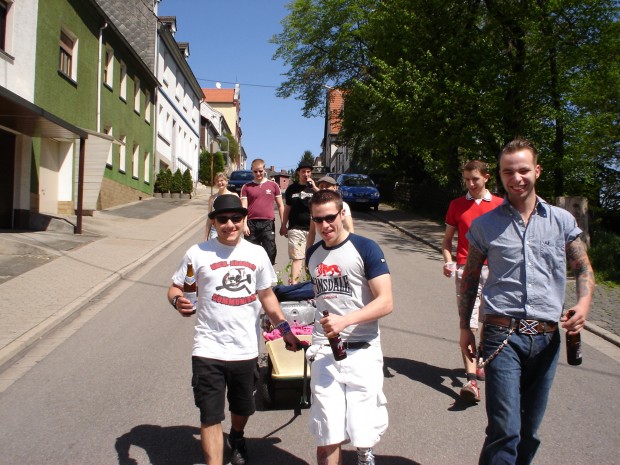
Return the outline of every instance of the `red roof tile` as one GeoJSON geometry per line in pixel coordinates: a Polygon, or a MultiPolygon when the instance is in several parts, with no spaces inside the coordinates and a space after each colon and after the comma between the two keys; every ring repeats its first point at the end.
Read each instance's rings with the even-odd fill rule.
{"type": "Polygon", "coordinates": [[[234,97],[235,89],[217,89],[203,88],[202,90],[206,101],[216,103],[234,103],[234,97]]]}

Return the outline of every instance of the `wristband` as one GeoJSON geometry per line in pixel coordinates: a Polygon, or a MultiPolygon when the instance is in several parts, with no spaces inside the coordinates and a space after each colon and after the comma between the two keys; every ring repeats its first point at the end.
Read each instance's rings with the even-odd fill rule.
{"type": "Polygon", "coordinates": [[[282,336],[283,336],[291,332],[291,329],[289,323],[285,320],[276,325],[276,329],[277,329],[281,332],[282,336]]]}

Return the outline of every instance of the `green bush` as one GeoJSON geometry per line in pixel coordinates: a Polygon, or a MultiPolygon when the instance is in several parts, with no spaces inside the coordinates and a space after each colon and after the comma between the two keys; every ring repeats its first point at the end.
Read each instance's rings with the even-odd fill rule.
{"type": "Polygon", "coordinates": [[[172,179],[170,191],[172,193],[181,193],[183,186],[183,176],[180,170],[181,169],[177,169],[172,177],[172,179]]]}
{"type": "Polygon", "coordinates": [[[193,181],[190,170],[186,169],[183,173],[182,192],[187,194],[191,194],[193,191],[193,181]]]}
{"type": "Polygon", "coordinates": [[[592,240],[592,245],[588,252],[594,270],[598,281],[603,281],[612,282],[616,284],[620,284],[620,268],[618,264],[620,263],[620,235],[615,234],[604,230],[599,230],[593,233],[592,240]]]}
{"type": "Polygon", "coordinates": [[[170,169],[164,169],[162,168],[157,175],[154,186],[154,192],[165,193],[169,192],[172,179],[172,174],[170,169]]]}

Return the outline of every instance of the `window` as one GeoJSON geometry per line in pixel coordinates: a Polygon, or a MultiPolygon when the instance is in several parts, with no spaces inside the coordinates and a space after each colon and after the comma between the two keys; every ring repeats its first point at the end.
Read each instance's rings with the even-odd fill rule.
{"type": "MultiPolygon", "coordinates": [[[[111,141],[110,144],[106,165],[107,168],[112,168],[113,162],[113,145],[114,145],[111,141]]],[[[104,133],[107,135],[111,136],[112,134],[112,128],[109,126],[105,126],[104,129],[104,133]]]]}
{"type": "Polygon", "coordinates": [[[135,180],[139,178],[139,145],[134,145],[133,149],[132,158],[132,176],[135,180]]]}
{"type": "Polygon", "coordinates": [[[126,138],[125,134],[120,136],[121,145],[119,151],[119,172],[124,173],[126,172],[126,138]]]}
{"type": "Polygon", "coordinates": [[[113,71],[114,55],[113,50],[106,48],[105,52],[104,75],[104,81],[105,85],[112,89],[113,89],[113,71]]]}
{"type": "Polygon", "coordinates": [[[150,172],[149,168],[150,162],[150,154],[149,152],[145,152],[144,161],[144,182],[149,184],[150,180],[150,172]]]}
{"type": "Polygon", "coordinates": [[[77,41],[75,37],[67,31],[61,30],[59,48],[59,71],[66,76],[75,81],[77,80],[76,72],[77,50],[77,41]]]}
{"type": "Polygon", "coordinates": [[[134,109],[136,113],[140,114],[140,82],[139,78],[136,77],[134,80],[134,109]]]}
{"type": "Polygon", "coordinates": [[[149,123],[150,123],[151,117],[151,96],[149,90],[145,91],[145,121],[149,123]]]}
{"type": "Polygon", "coordinates": [[[121,61],[120,66],[120,98],[124,101],[126,101],[127,87],[127,68],[125,63],[121,61]]]}
{"type": "Polygon", "coordinates": [[[9,8],[6,2],[2,0],[0,0],[0,49],[5,50],[7,38],[6,39],[7,29],[7,22],[8,12],[9,8]]]}

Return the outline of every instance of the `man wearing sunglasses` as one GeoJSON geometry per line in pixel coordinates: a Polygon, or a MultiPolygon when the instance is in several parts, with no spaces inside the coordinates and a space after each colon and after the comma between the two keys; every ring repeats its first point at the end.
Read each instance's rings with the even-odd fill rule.
{"type": "Polygon", "coordinates": [[[322,240],[308,249],[306,259],[315,292],[317,311],[311,346],[306,355],[312,363],[311,391],[313,396],[309,418],[309,429],[315,436],[317,447],[317,462],[322,465],[342,464],[341,445],[347,441],[357,448],[358,465],[374,465],[374,446],[388,427],[388,417],[383,389],[383,358],[381,349],[378,320],[392,312],[393,304],[391,277],[382,251],[374,241],[349,232],[344,227],[343,201],[338,192],[322,189],[313,195],[310,206],[313,223],[322,240]],[[336,362],[328,340],[337,336],[341,338],[347,353],[347,358],[336,362]]]}
{"type": "Polygon", "coordinates": [[[216,198],[209,216],[214,222],[218,238],[197,244],[188,249],[172,278],[172,284],[168,291],[168,300],[183,317],[190,317],[193,312],[193,303],[182,296],[187,263],[192,262],[196,279],[198,295],[194,342],[192,354],[192,381],[195,403],[200,411],[202,449],[207,465],[222,465],[224,445],[221,422],[225,419],[224,411],[226,391],[231,415],[231,428],[228,439],[231,450],[230,462],[234,465],[244,465],[248,459],[243,432],[249,418],[255,411],[254,395],[257,370],[259,319],[261,307],[283,335],[285,346],[290,350],[298,350],[300,342],[291,332],[271,287],[278,280],[265,249],[242,239],[243,228],[247,210],[236,195],[223,195],[216,198]]]}
{"type": "Polygon", "coordinates": [[[275,231],[274,201],[277,206],[281,223],[283,219],[284,209],[280,187],[276,182],[267,179],[267,174],[265,168],[265,162],[261,159],[255,159],[250,166],[254,176],[254,180],[242,186],[240,198],[243,206],[249,210],[245,221],[244,230],[244,235],[247,240],[264,248],[268,255],[273,266],[275,262],[277,253],[275,231]]]}

